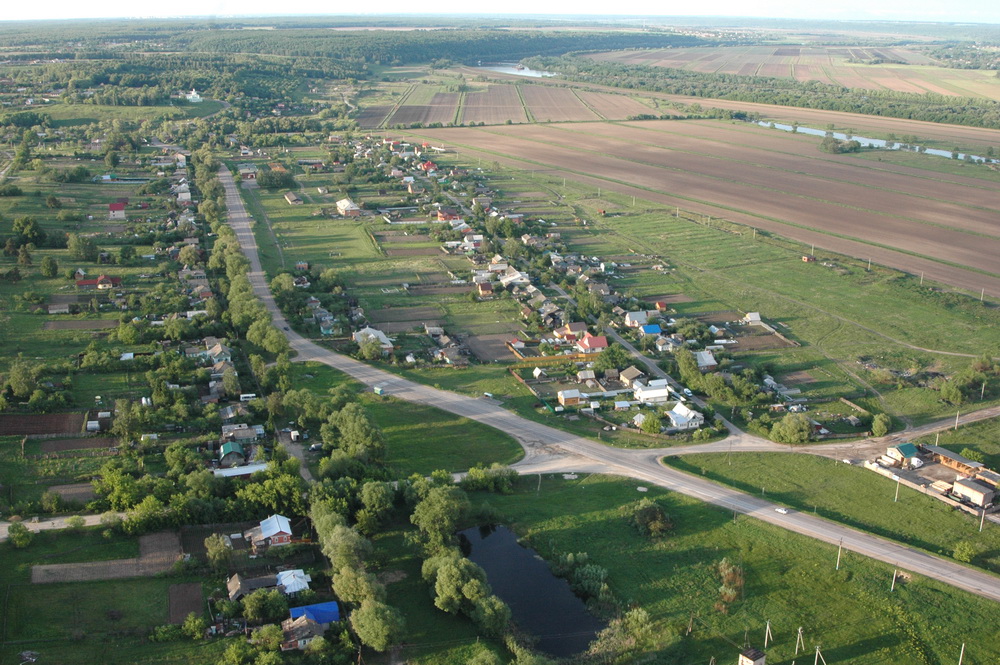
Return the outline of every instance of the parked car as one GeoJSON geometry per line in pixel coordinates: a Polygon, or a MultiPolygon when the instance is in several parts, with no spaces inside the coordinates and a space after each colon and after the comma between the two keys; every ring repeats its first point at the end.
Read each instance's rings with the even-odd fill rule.
{"type": "Polygon", "coordinates": [[[789,513],[788,509],[787,509],[783,507],[777,507],[779,508],[775,508],[775,512],[777,512],[781,514],[786,515],[789,513]]]}

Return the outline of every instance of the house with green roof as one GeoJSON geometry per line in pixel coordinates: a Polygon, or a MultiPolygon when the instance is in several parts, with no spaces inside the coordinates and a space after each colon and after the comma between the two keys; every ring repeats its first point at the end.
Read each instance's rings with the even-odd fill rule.
{"type": "Polygon", "coordinates": [[[242,445],[237,442],[226,442],[220,447],[219,460],[220,466],[224,467],[231,467],[241,465],[246,462],[246,456],[242,445]]]}

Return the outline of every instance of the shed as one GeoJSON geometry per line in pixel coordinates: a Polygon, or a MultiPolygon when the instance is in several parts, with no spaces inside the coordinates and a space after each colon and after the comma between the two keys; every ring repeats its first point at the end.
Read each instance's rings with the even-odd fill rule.
{"type": "Polygon", "coordinates": [[[938,446],[930,445],[924,445],[923,448],[927,450],[932,456],[933,460],[967,475],[974,475],[984,468],[983,464],[969,459],[959,454],[938,446]]]}
{"type": "Polygon", "coordinates": [[[953,493],[962,497],[979,507],[987,507],[992,503],[996,495],[995,488],[979,480],[963,478],[955,481],[953,488],[953,493]]]}
{"type": "Polygon", "coordinates": [[[557,398],[560,404],[564,406],[574,406],[579,405],[582,399],[581,391],[574,389],[570,389],[557,392],[557,398]]]}
{"type": "Polygon", "coordinates": [[[662,331],[660,324],[647,324],[640,327],[641,332],[643,336],[655,335],[659,335],[662,331]]]}

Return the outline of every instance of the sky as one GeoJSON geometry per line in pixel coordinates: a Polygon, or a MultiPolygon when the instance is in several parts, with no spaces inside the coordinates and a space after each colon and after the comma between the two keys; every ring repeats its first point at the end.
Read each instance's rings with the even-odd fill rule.
{"type": "MultiPolygon", "coordinates": [[[[599,3],[582,3],[564,0],[505,0],[492,6],[475,4],[466,0],[437,0],[431,4],[415,3],[410,0],[379,0],[376,4],[378,14],[410,14],[430,11],[436,14],[478,14],[492,10],[508,14],[604,14],[682,16],[752,16],[770,18],[828,19],[847,20],[889,20],[1000,23],[1000,3],[996,0],[960,0],[953,2],[938,0],[840,0],[836,2],[810,2],[782,0],[758,0],[750,4],[744,0],[714,0],[710,3],[664,2],[660,0],[635,0],[619,5],[599,3]]],[[[319,15],[368,13],[373,7],[334,0],[298,0],[290,5],[279,5],[270,0],[169,0],[158,2],[136,2],[132,0],[98,0],[94,3],[75,0],[49,0],[49,2],[6,2],[0,13],[0,20],[71,18],[160,17],[195,16],[264,16],[277,14],[319,15]]]]}

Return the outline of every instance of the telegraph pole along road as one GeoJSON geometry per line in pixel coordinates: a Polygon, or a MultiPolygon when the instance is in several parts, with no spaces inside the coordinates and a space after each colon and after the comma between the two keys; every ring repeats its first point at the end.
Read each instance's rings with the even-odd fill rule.
{"type": "MultiPolygon", "coordinates": [[[[779,505],[664,466],[659,462],[663,456],[682,453],[680,449],[636,450],[618,449],[525,419],[486,399],[469,397],[423,385],[321,347],[289,329],[269,290],[248,216],[231,173],[224,167],[219,170],[219,178],[225,189],[228,219],[251,266],[249,277],[255,291],[297,354],[296,362],[316,361],[343,372],[370,387],[380,385],[385,393],[401,400],[430,406],[489,425],[514,437],[524,447],[525,457],[513,466],[521,474],[572,472],[608,473],[635,479],[738,512],[833,545],[842,541],[845,548],[987,598],[1000,602],[1000,577],[817,517],[793,511],[783,515],[774,511],[779,505]]],[[[788,447],[743,433],[735,434],[734,450],[755,450],[788,451],[788,447]]],[[[684,452],[730,451],[730,442],[688,447],[684,452]]]]}

